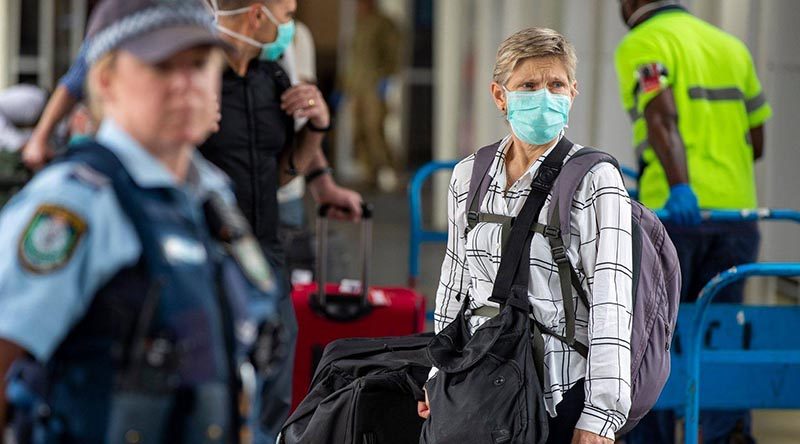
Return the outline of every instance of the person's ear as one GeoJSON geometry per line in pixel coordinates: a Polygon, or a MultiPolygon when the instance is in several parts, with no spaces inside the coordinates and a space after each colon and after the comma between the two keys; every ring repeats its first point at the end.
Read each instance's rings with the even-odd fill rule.
{"type": "Polygon", "coordinates": [[[250,26],[253,30],[257,30],[261,25],[261,20],[267,17],[263,17],[264,13],[260,7],[256,4],[252,4],[249,11],[247,12],[248,22],[250,26]]]}
{"type": "Polygon", "coordinates": [[[114,60],[105,62],[107,63],[94,73],[97,89],[99,96],[102,100],[113,100],[113,91],[112,84],[114,73],[114,60]]]}
{"type": "Polygon", "coordinates": [[[503,115],[507,115],[507,106],[506,95],[503,87],[496,82],[491,82],[491,89],[492,97],[498,109],[503,115]]]}
{"type": "Polygon", "coordinates": [[[578,84],[577,80],[576,80],[572,82],[570,89],[570,94],[573,101],[574,101],[577,96],[579,95],[578,84]]]}

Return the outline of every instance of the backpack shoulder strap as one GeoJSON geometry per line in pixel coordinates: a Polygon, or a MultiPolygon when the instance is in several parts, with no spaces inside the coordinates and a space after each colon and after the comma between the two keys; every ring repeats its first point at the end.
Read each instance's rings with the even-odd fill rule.
{"type": "Polygon", "coordinates": [[[618,161],[608,153],[589,147],[584,147],[574,154],[565,164],[553,187],[553,197],[548,212],[548,223],[559,228],[565,247],[570,245],[570,229],[571,219],[570,214],[573,197],[584,178],[593,167],[602,162],[608,162],[619,168],[618,161]]]}
{"type": "Polygon", "coordinates": [[[467,207],[469,212],[478,212],[480,208],[480,204],[485,196],[492,179],[488,175],[488,171],[499,148],[502,142],[502,140],[493,144],[480,148],[476,153],[474,158],[467,200],[467,207]]]}
{"type": "Polygon", "coordinates": [[[576,350],[585,358],[588,356],[588,347],[575,339],[575,310],[570,290],[575,289],[582,303],[588,308],[589,304],[588,296],[581,286],[580,280],[566,253],[570,238],[570,213],[574,194],[588,172],[596,165],[603,162],[608,162],[618,167],[616,159],[604,152],[591,148],[582,148],[566,162],[558,178],[554,184],[552,193],[553,197],[549,209],[547,230],[542,232],[548,239],[553,257],[557,265],[566,321],[565,335],[561,336],[543,326],[538,326],[542,332],[555,337],[576,350]]]}

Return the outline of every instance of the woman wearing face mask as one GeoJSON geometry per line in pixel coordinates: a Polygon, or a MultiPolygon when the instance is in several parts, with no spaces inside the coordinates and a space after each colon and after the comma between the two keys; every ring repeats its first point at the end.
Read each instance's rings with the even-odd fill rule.
{"type": "MultiPolygon", "coordinates": [[[[581,286],[588,297],[588,307],[576,302],[575,339],[589,347],[588,360],[555,337],[544,335],[544,402],[549,415],[549,443],[613,443],[616,430],[625,423],[630,402],[631,268],[631,206],[622,179],[615,166],[601,162],[584,177],[574,196],[570,213],[572,238],[565,253],[578,272],[581,286]]],[[[530,28],[508,37],[501,45],[497,54],[491,90],[497,108],[509,122],[510,132],[499,144],[485,179],[490,182],[485,195],[477,205],[480,213],[514,217],[518,215],[532,189],[533,180],[547,155],[557,150],[566,150],[566,161],[583,147],[564,139],[570,109],[578,93],[575,72],[577,61],[574,48],[562,35],[550,29],[530,28]]],[[[467,219],[470,205],[467,201],[475,155],[471,155],[455,167],[449,189],[448,210],[449,219],[448,248],[442,267],[435,308],[435,329],[437,333],[455,319],[467,294],[472,315],[467,319],[473,332],[497,312],[497,304],[489,301],[502,254],[503,224],[479,221],[470,228],[467,219]]],[[[557,269],[548,240],[537,232],[531,240],[528,297],[534,319],[563,336],[566,320],[557,269]]],[[[550,194],[537,218],[540,224],[547,225],[550,194]]],[[[427,402],[420,402],[419,414],[425,418],[432,414],[427,402]]],[[[570,296],[578,301],[575,289],[570,296]]]]}
{"type": "Polygon", "coordinates": [[[227,66],[223,74],[219,129],[200,148],[202,155],[231,176],[240,208],[252,226],[255,235],[271,264],[284,284],[279,305],[280,316],[290,338],[291,347],[260,389],[260,404],[256,415],[261,423],[253,438],[256,443],[273,442],[288,413],[291,403],[291,382],[294,341],[297,325],[289,294],[289,285],[285,273],[285,260],[277,234],[279,216],[276,190],[298,174],[305,176],[308,189],[318,203],[332,205],[338,209],[329,213],[333,217],[359,219],[361,211],[361,196],[335,183],[320,145],[331,125],[329,110],[318,88],[311,84],[292,85],[285,71],[277,62],[293,38],[294,30],[293,18],[297,5],[295,0],[210,0],[209,6],[216,19],[220,36],[236,50],[226,52],[227,66]],[[305,127],[295,133],[295,120],[306,120],[305,127]]]}

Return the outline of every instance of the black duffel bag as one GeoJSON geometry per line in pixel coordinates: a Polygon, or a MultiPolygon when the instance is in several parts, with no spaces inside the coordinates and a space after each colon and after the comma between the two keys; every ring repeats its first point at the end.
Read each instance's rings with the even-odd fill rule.
{"type": "Polygon", "coordinates": [[[425,350],[433,335],[429,333],[404,337],[342,339],[333,342],[326,347],[312,382],[310,392],[283,426],[278,444],[412,444],[418,442],[423,420],[417,415],[417,401],[424,399],[422,389],[431,368],[425,350]]]}
{"type": "Polygon", "coordinates": [[[427,385],[431,413],[423,428],[420,444],[493,444],[518,443],[533,444],[546,442],[548,423],[540,380],[534,362],[527,294],[527,289],[515,289],[499,315],[487,321],[471,337],[465,316],[466,300],[455,320],[437,335],[429,349],[432,362],[439,370],[427,385]]]}

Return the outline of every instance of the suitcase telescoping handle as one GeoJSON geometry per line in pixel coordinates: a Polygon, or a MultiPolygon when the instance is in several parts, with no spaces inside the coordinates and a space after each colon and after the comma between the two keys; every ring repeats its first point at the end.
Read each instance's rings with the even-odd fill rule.
{"type": "MultiPolygon", "coordinates": [[[[317,217],[317,263],[316,267],[317,289],[316,302],[320,308],[328,308],[328,297],[325,290],[327,278],[328,216],[328,212],[333,207],[327,203],[319,207],[317,217]]],[[[370,270],[372,246],[372,227],[373,205],[362,202],[362,227],[361,250],[361,284],[359,304],[360,308],[364,309],[368,307],[368,279],[370,270]]],[[[332,312],[327,314],[337,318],[332,312]]]]}

